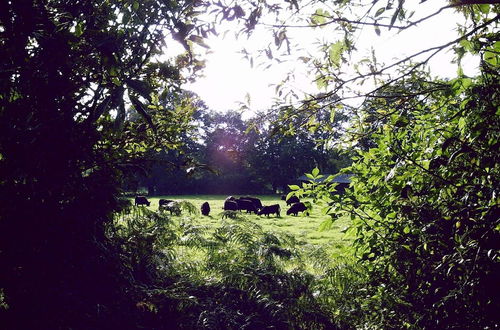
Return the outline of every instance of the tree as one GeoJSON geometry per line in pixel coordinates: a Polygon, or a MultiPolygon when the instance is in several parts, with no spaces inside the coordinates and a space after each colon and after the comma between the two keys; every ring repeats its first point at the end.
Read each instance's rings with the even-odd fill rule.
{"type": "MultiPolygon", "coordinates": [[[[355,109],[347,105],[349,100],[375,96],[379,90],[424,68],[437,54],[452,50],[455,55],[450,61],[456,61],[459,69],[464,55],[472,51],[476,52],[481,46],[480,37],[493,34],[498,24],[498,0],[459,1],[449,1],[433,12],[428,13],[424,11],[431,2],[423,1],[417,6],[401,0],[355,2],[347,0],[330,3],[319,1],[304,3],[297,1],[290,1],[285,4],[243,2],[239,4],[245,14],[237,18],[243,20],[244,24],[239,33],[245,35],[256,28],[269,31],[269,43],[259,53],[266,64],[271,65],[286,60],[293,61],[294,66],[304,63],[308,71],[315,74],[313,81],[321,92],[303,95],[299,95],[293,84],[288,84],[293,74],[288,75],[276,88],[279,100],[274,109],[278,112],[288,109],[294,113],[303,113],[303,120],[309,119],[311,113],[321,109],[333,111],[355,109]],[[390,60],[386,63],[378,58],[375,51],[359,60],[352,55],[357,55],[357,38],[359,33],[371,29],[378,35],[384,35],[392,33],[404,36],[406,31],[417,29],[429,20],[452,11],[457,11],[463,14],[463,20],[458,22],[458,34],[456,38],[442,44],[423,49],[407,56],[390,60]],[[315,52],[302,49],[302,45],[294,43],[294,34],[296,30],[306,31],[313,38],[318,34],[318,48],[315,52]]],[[[285,128],[294,122],[293,116],[283,116],[279,121],[285,128]]],[[[495,62],[494,49],[486,55],[486,60],[495,62]]],[[[243,49],[243,54],[254,63],[256,58],[243,49]]]]}
{"type": "MultiPolygon", "coordinates": [[[[494,327],[499,323],[495,313],[500,304],[493,280],[500,272],[499,244],[498,218],[493,215],[498,211],[495,188],[498,184],[498,159],[497,155],[499,124],[496,112],[498,97],[498,71],[484,64],[482,76],[473,81],[457,79],[445,90],[429,94],[425,101],[414,99],[406,104],[411,106],[407,112],[393,114],[388,122],[370,134],[377,146],[359,153],[359,160],[349,169],[355,174],[354,189],[337,207],[353,216],[353,229],[360,231],[358,246],[361,259],[370,263],[375,287],[386,286],[378,295],[384,305],[389,305],[391,310],[398,311],[398,317],[388,317],[385,322],[392,322],[396,325],[408,322],[424,328],[438,326],[448,328],[457,326],[494,327]]],[[[387,106],[378,109],[390,113],[395,108],[387,106]]]]}
{"type": "Polygon", "coordinates": [[[357,152],[353,165],[345,170],[355,174],[351,187],[343,197],[332,194],[334,187],[327,184],[312,184],[296,190],[297,194],[309,195],[327,204],[325,210],[333,218],[322,227],[329,227],[340,215],[349,215],[353,222],[349,232],[356,236],[355,244],[360,262],[366,265],[372,280],[360,297],[368,308],[359,326],[398,328],[453,328],[458,327],[493,328],[499,325],[495,312],[500,306],[498,289],[493,282],[500,272],[499,245],[499,232],[497,191],[498,181],[498,88],[499,70],[498,5],[492,1],[455,1],[433,14],[438,16],[443,10],[455,8],[462,12],[466,19],[460,29],[460,36],[446,44],[427,49],[382,68],[373,60],[366,62],[372,70],[345,77],[341,71],[343,56],[353,49],[350,37],[358,25],[369,25],[404,30],[424,21],[409,21],[404,1],[377,9],[378,1],[371,3],[364,20],[350,18],[344,14],[351,4],[346,0],[329,12],[316,11],[312,18],[314,26],[337,25],[346,35],[342,48],[336,43],[327,48],[329,56],[319,63],[321,85],[327,86],[327,93],[308,98],[295,112],[310,113],[318,110],[309,106],[311,100],[325,105],[323,96],[336,96],[338,105],[353,92],[348,84],[374,76],[377,84],[371,91],[358,93],[366,99],[360,108],[353,109],[350,129],[343,142],[357,152]],[[459,65],[458,76],[451,80],[431,79],[419,70],[435,53],[453,46],[458,64],[466,52],[481,58],[480,76],[474,78],[465,76],[459,65]],[[388,10],[392,11],[388,23],[383,23],[381,14],[388,10]],[[427,53],[423,60],[416,57],[427,53]],[[400,21],[407,25],[395,26],[400,21]]]}
{"type": "MultiPolygon", "coordinates": [[[[287,185],[297,182],[295,181],[313,166],[320,168],[323,172],[336,173],[342,168],[349,164],[349,157],[332,150],[332,146],[341,135],[332,132],[342,125],[342,117],[338,116],[326,131],[317,123],[331,120],[324,118],[325,113],[320,111],[313,116],[315,117],[305,121],[295,113],[297,125],[293,126],[293,134],[289,133],[285,135],[278,134],[280,127],[271,123],[268,113],[262,115],[267,120],[263,122],[258,118],[254,124],[259,134],[253,145],[252,152],[249,156],[249,166],[254,176],[259,178],[265,183],[271,185],[273,191],[288,191],[287,185]],[[307,124],[299,124],[303,122],[307,124]]],[[[287,109],[290,115],[294,115],[292,110],[287,109]]]]}
{"type": "Polygon", "coordinates": [[[214,171],[208,171],[200,172],[195,178],[196,191],[200,192],[215,193],[237,194],[252,193],[257,192],[262,189],[257,185],[255,180],[248,169],[248,157],[251,152],[252,142],[256,137],[252,132],[248,133],[248,123],[241,118],[241,114],[235,111],[230,111],[223,114],[212,112],[207,112],[204,118],[203,134],[200,138],[200,148],[196,156],[199,163],[205,164],[214,171]]]}
{"type": "Polygon", "coordinates": [[[182,67],[199,68],[199,63],[190,51],[191,42],[201,42],[196,33],[205,33],[210,25],[196,25],[194,4],[190,2],[134,1],[106,1],[22,0],[0,2],[0,124],[2,131],[0,139],[0,198],[4,201],[0,213],[0,286],[7,308],[2,308],[0,317],[8,328],[120,328],[134,325],[133,295],[123,295],[132,286],[120,264],[118,251],[105,239],[104,230],[117,206],[119,170],[138,164],[150,148],[171,148],[178,145],[178,133],[184,129],[188,113],[162,107],[160,100],[162,90],[177,91],[182,78],[179,72],[182,67]],[[165,46],[166,33],[183,42],[187,52],[174,63],[159,60],[156,56],[165,46]],[[126,121],[128,104],[143,118],[144,122],[126,121]]]}

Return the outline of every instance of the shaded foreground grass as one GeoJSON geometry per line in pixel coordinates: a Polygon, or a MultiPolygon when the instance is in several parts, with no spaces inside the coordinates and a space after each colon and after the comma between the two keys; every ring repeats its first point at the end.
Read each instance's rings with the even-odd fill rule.
{"type": "MultiPolygon", "coordinates": [[[[329,217],[321,213],[321,206],[314,204],[310,215],[288,216],[286,214],[287,207],[285,202],[280,199],[280,196],[272,195],[258,195],[264,205],[279,204],[281,208],[281,217],[277,217],[273,215],[269,217],[252,214],[241,213],[247,221],[252,222],[261,226],[265,232],[287,234],[293,236],[298,242],[298,244],[305,244],[323,247],[331,257],[348,257],[352,255],[352,238],[346,236],[342,231],[348,226],[350,219],[344,217],[337,220],[330,230],[320,231],[318,229],[321,223],[329,217]]],[[[185,211],[181,216],[173,218],[179,218],[189,216],[200,223],[200,225],[208,226],[215,229],[221,226],[221,214],[223,210],[224,199],[228,196],[222,195],[179,195],[175,196],[161,196],[148,198],[151,204],[148,208],[153,211],[157,211],[159,198],[169,199],[183,201],[187,201],[195,205],[198,210],[205,201],[209,202],[211,209],[209,216],[195,215],[188,215],[185,211]]]]}

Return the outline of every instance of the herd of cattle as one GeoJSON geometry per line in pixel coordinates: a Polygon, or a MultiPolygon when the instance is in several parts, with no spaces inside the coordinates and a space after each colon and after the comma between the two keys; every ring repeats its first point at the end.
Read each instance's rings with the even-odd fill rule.
{"type": "MultiPolygon", "coordinates": [[[[259,215],[264,215],[268,216],[274,214],[279,218],[281,209],[279,204],[267,205],[263,205],[260,199],[248,196],[237,198],[230,196],[225,199],[223,207],[223,211],[246,211],[246,213],[253,213],[259,215]]],[[[307,208],[304,203],[300,202],[299,197],[293,196],[286,200],[286,196],[282,196],[281,200],[284,200],[289,208],[286,213],[288,215],[292,215],[296,216],[301,212],[307,211],[307,208]]],[[[181,207],[179,201],[164,199],[159,199],[159,211],[168,211],[174,215],[181,215],[181,207]]],[[[150,206],[151,202],[144,196],[137,196],[135,199],[135,206],[145,205],[150,206]]],[[[204,202],[201,206],[201,213],[205,216],[209,216],[211,209],[208,202],[204,202]]]]}

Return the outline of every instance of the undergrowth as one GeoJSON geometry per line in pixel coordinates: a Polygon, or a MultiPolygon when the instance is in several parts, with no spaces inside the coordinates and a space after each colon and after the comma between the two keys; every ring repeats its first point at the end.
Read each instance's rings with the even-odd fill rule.
{"type": "Polygon", "coordinates": [[[113,223],[108,229],[108,237],[122,247],[122,259],[133,278],[138,292],[136,307],[142,314],[138,321],[138,326],[158,328],[235,329],[318,329],[353,328],[362,322],[359,299],[352,299],[355,295],[359,296],[366,281],[365,272],[350,259],[331,260],[322,248],[298,244],[293,236],[281,233],[266,232],[259,225],[241,218],[223,220],[220,227],[214,229],[198,223],[196,216],[172,217],[165,213],[157,213],[141,207],[132,208],[132,212],[117,214],[113,223]]]}

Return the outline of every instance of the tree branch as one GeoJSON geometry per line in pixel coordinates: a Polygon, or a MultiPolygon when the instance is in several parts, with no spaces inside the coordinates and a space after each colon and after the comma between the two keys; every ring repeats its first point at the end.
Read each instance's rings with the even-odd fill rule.
{"type": "Polygon", "coordinates": [[[442,45],[429,48],[410,55],[379,70],[364,74],[359,75],[346,80],[341,81],[333,90],[321,96],[314,99],[318,100],[322,100],[338,93],[346,84],[370,77],[379,76],[390,69],[409,61],[416,57],[417,57],[426,53],[432,52],[426,59],[416,64],[408,71],[395,78],[394,78],[380,86],[367,93],[350,97],[345,97],[341,99],[343,100],[361,97],[370,97],[380,90],[395,82],[413,72],[419,67],[425,64],[438,53],[452,45],[471,36],[478,31],[499,20],[500,18],[500,14],[495,17],[476,27],[467,33],[461,36],[460,37],[442,45]]]}
{"type": "MultiPolygon", "coordinates": [[[[335,23],[340,22],[347,23],[355,25],[359,25],[379,27],[393,28],[401,31],[407,29],[431,18],[441,13],[443,10],[453,8],[458,6],[456,5],[449,5],[440,8],[435,12],[418,20],[411,22],[407,25],[401,26],[388,24],[378,23],[377,21],[373,22],[366,22],[359,20],[352,20],[340,17],[338,18],[334,18],[323,16],[323,17],[331,19],[330,21],[324,23],[311,25],[297,25],[275,24],[269,24],[263,23],[262,25],[269,27],[280,28],[308,28],[323,27],[335,23]]],[[[500,0],[495,0],[495,3],[500,3],[500,0]]]]}

